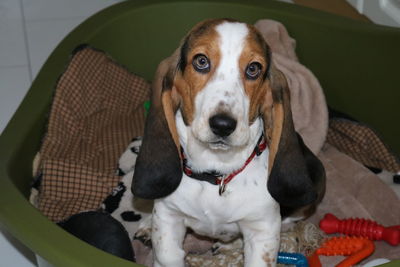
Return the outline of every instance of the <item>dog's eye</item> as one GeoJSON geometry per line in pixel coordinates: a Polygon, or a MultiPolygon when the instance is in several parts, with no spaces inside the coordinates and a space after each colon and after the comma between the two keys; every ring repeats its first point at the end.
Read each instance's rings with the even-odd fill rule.
{"type": "Polygon", "coordinates": [[[256,62],[253,62],[249,64],[246,69],[246,77],[251,80],[254,80],[258,78],[260,74],[262,69],[262,65],[260,63],[256,62]]]}
{"type": "Polygon", "coordinates": [[[209,72],[210,68],[210,64],[209,60],[206,56],[202,54],[199,54],[194,57],[192,64],[195,70],[202,73],[206,73],[209,72]]]}

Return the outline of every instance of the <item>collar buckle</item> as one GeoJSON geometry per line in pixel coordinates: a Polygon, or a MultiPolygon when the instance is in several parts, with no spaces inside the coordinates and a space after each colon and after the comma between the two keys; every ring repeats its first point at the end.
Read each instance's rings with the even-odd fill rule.
{"type": "Polygon", "coordinates": [[[226,185],[225,180],[226,176],[225,175],[221,176],[219,179],[218,177],[219,190],[219,194],[221,197],[223,193],[224,193],[226,189],[226,185]]]}

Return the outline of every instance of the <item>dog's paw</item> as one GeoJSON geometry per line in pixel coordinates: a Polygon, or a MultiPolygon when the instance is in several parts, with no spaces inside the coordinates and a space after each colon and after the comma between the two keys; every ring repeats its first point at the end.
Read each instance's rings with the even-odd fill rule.
{"type": "Polygon", "coordinates": [[[139,229],[134,236],[133,240],[137,240],[141,242],[146,246],[148,247],[152,247],[151,238],[151,228],[146,228],[148,229],[139,229]]]}
{"type": "Polygon", "coordinates": [[[137,231],[134,236],[134,239],[137,240],[141,241],[145,246],[152,247],[151,239],[152,231],[151,224],[152,226],[152,216],[147,216],[149,217],[145,217],[140,223],[137,231]]]}
{"type": "Polygon", "coordinates": [[[117,174],[118,176],[122,176],[129,172],[133,170],[136,162],[136,159],[138,155],[142,141],[142,137],[137,137],[133,139],[132,140],[130,144],[129,144],[127,148],[121,156],[118,163],[118,167],[117,174]]]}
{"type": "Polygon", "coordinates": [[[239,250],[243,249],[243,240],[240,238],[238,238],[233,241],[228,243],[222,242],[218,242],[214,243],[211,249],[212,254],[215,255],[222,253],[226,253],[226,252],[239,250]]]}

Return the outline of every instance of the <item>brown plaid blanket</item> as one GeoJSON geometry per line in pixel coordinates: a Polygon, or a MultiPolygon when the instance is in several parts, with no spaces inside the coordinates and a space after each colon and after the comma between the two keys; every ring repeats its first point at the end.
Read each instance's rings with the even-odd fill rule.
{"type": "Polygon", "coordinates": [[[335,146],[340,151],[350,156],[366,166],[386,170],[395,173],[400,172],[400,162],[397,158],[374,130],[364,124],[351,119],[337,117],[329,119],[329,128],[326,141],[335,146]]]}
{"type": "Polygon", "coordinates": [[[52,105],[46,134],[40,151],[41,159],[39,168],[42,178],[38,203],[39,208],[50,220],[59,221],[81,211],[96,209],[112,190],[120,178],[114,174],[120,156],[132,137],[142,134],[144,126],[144,109],[143,104],[149,97],[149,84],[143,79],[131,73],[125,68],[120,66],[104,53],[85,46],[81,47],[75,51],[67,68],[58,81],[52,105]]]}

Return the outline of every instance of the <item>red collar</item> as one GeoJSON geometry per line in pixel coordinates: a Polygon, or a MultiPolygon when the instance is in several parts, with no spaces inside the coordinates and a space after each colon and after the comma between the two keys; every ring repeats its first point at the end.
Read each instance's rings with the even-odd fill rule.
{"type": "Polygon", "coordinates": [[[263,135],[262,134],[257,143],[257,144],[252,153],[245,162],[243,166],[239,169],[227,175],[222,174],[214,170],[200,173],[193,172],[189,166],[187,166],[187,160],[184,153],[183,148],[181,148],[181,152],[183,164],[183,170],[185,174],[189,177],[199,180],[208,182],[212,184],[219,185],[219,194],[222,195],[226,188],[226,185],[237,175],[245,169],[248,164],[252,161],[255,156],[261,155],[263,151],[267,148],[267,144],[263,135]]]}

